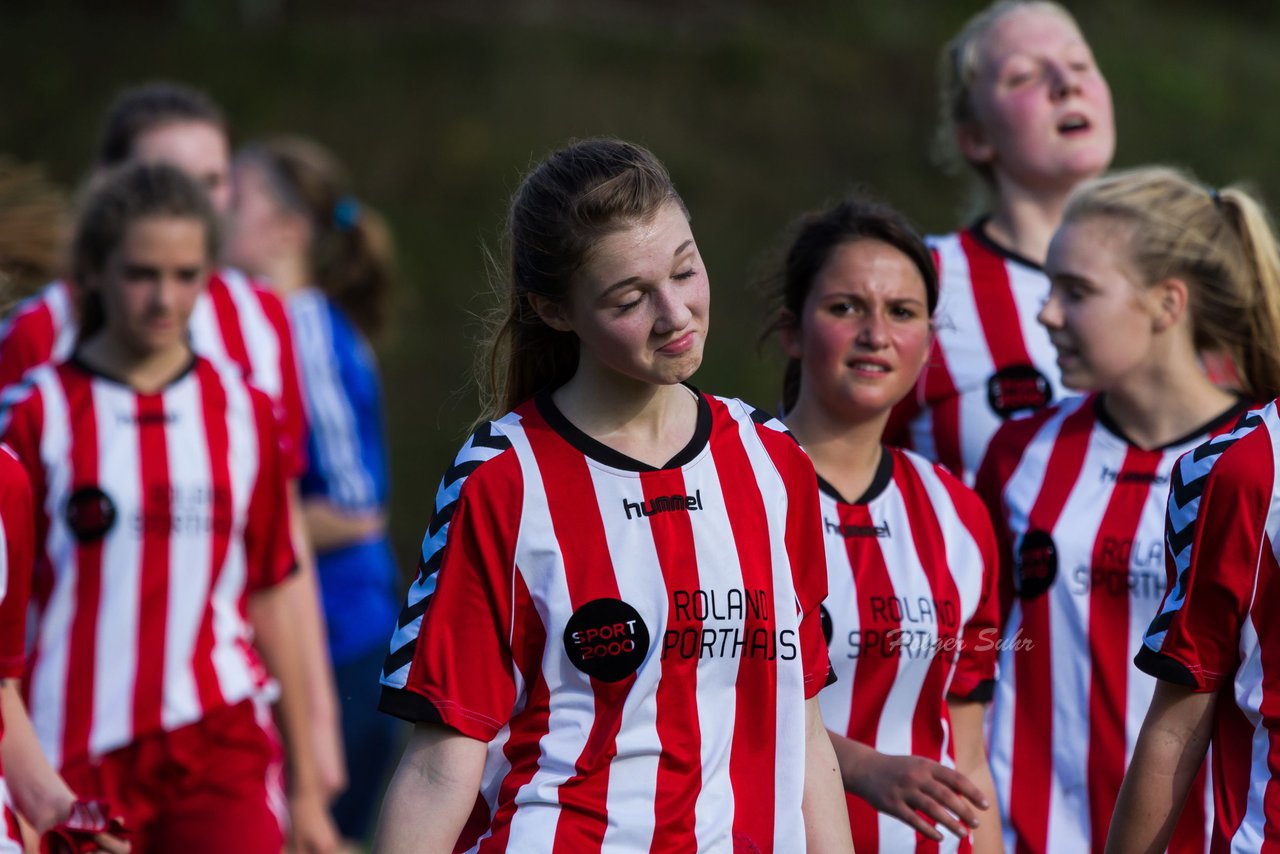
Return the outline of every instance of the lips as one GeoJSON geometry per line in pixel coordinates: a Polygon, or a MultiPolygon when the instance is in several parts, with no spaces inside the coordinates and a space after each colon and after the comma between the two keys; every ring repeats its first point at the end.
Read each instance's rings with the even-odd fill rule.
{"type": "Polygon", "coordinates": [[[658,348],[658,352],[667,355],[677,355],[685,353],[694,346],[695,338],[695,333],[691,331],[670,342],[662,347],[658,348]]]}
{"type": "Polygon", "coordinates": [[[1065,115],[1060,119],[1056,126],[1057,131],[1061,134],[1068,135],[1073,135],[1087,133],[1091,128],[1091,123],[1083,113],[1073,112],[1065,115]]]}
{"type": "Polygon", "coordinates": [[[869,358],[857,358],[848,360],[845,363],[847,367],[855,371],[862,373],[883,375],[889,373],[892,369],[890,365],[882,360],[869,358]]]}

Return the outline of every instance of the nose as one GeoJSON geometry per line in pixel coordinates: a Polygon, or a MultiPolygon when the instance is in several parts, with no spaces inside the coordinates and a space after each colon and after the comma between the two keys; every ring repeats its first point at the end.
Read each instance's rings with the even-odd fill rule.
{"type": "Polygon", "coordinates": [[[856,339],[856,343],[864,349],[873,350],[881,349],[888,346],[889,342],[888,328],[884,317],[877,311],[872,311],[867,313],[859,327],[856,339]]]}
{"type": "Polygon", "coordinates": [[[658,289],[655,296],[657,302],[654,325],[654,331],[659,334],[664,334],[684,329],[689,323],[692,317],[692,313],[683,295],[678,288],[669,285],[658,289]]]}
{"type": "Polygon", "coordinates": [[[1079,74],[1068,65],[1060,62],[1050,62],[1049,71],[1051,82],[1051,91],[1054,98],[1058,100],[1081,92],[1079,74]]]}
{"type": "Polygon", "coordinates": [[[1056,289],[1051,289],[1049,295],[1037,316],[1037,320],[1040,324],[1049,329],[1056,329],[1062,327],[1062,312],[1061,303],[1056,289]]]}

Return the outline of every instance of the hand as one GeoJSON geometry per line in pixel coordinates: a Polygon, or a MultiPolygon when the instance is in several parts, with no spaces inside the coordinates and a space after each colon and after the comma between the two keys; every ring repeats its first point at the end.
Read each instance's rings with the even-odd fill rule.
{"type": "Polygon", "coordinates": [[[845,786],[849,791],[861,797],[879,811],[899,819],[930,839],[940,841],[944,836],[933,823],[940,824],[957,837],[964,839],[979,822],[975,809],[986,810],[989,806],[981,791],[962,773],[922,757],[891,755],[875,753],[864,760],[864,766],[853,780],[846,774],[845,786]]]}
{"type": "Polygon", "coordinates": [[[326,798],[318,791],[312,792],[298,792],[291,795],[289,803],[291,824],[290,850],[299,854],[333,854],[338,850],[339,836],[326,806],[326,798]]]}

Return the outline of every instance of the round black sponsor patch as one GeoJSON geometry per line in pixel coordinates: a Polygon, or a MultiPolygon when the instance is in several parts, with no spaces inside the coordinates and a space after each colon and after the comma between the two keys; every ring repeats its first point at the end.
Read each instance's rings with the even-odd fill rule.
{"type": "Polygon", "coordinates": [[[1007,418],[1016,413],[1041,409],[1052,402],[1052,387],[1047,378],[1032,365],[1017,365],[1003,368],[988,379],[988,401],[991,409],[1003,418],[1007,418]]]}
{"type": "Polygon", "coordinates": [[[90,543],[102,539],[113,526],[116,520],[116,511],[113,503],[107,494],[96,486],[85,486],[74,491],[68,499],[65,508],[65,519],[76,540],[81,543],[90,543]]]}
{"type": "Polygon", "coordinates": [[[564,643],[567,655],[576,668],[592,677],[605,682],[617,682],[636,672],[650,649],[650,634],[636,609],[621,600],[602,598],[588,602],[575,611],[567,623],[564,633],[564,643]]]}
{"type": "Polygon", "coordinates": [[[1014,589],[1021,598],[1028,599],[1040,596],[1050,588],[1056,578],[1058,567],[1058,558],[1055,545],[1049,534],[1040,530],[1031,530],[1024,536],[1018,550],[1018,557],[1014,570],[1014,589]]]}
{"type": "Polygon", "coordinates": [[[829,612],[824,605],[820,605],[820,613],[821,629],[827,646],[830,647],[833,636],[833,623],[829,612]]]}

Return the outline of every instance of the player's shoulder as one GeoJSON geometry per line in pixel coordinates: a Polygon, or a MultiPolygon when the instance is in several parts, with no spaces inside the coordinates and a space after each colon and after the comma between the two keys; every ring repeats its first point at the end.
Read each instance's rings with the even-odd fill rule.
{"type": "Polygon", "coordinates": [[[1231,430],[1210,439],[1180,458],[1178,465],[1185,483],[1189,478],[1207,477],[1210,482],[1235,489],[1261,488],[1269,492],[1274,488],[1276,448],[1280,441],[1280,413],[1274,401],[1261,409],[1251,411],[1242,416],[1231,430]]]}
{"type": "Polygon", "coordinates": [[[282,298],[264,282],[253,278],[241,270],[229,267],[221,267],[212,271],[208,280],[208,290],[211,294],[219,290],[225,291],[237,303],[248,299],[259,304],[266,315],[273,320],[287,318],[287,313],[282,298]]]}
{"type": "Polygon", "coordinates": [[[978,494],[944,464],[929,459],[910,449],[887,446],[886,450],[895,456],[895,466],[910,466],[922,481],[946,492],[957,512],[964,517],[976,513],[985,515],[987,511],[978,494]]]}

